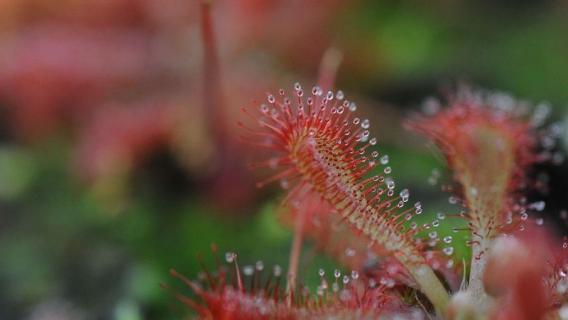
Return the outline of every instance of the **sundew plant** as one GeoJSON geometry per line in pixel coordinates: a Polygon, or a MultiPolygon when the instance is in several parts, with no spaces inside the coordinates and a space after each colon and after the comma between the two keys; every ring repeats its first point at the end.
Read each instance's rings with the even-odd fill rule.
{"type": "MultiPolygon", "coordinates": [[[[266,95],[263,100],[241,109],[242,119],[236,123],[241,143],[254,159],[248,167],[267,176],[256,184],[259,189],[275,184],[281,186],[283,200],[278,213],[294,233],[287,267],[265,266],[261,259],[253,265],[241,265],[237,252],[220,253],[214,244],[212,252],[217,258],[216,267],[204,266],[199,278],[193,281],[174,269],[170,272],[190,288],[187,294],[167,288],[201,319],[564,319],[568,319],[568,245],[547,229],[538,213],[545,209],[545,201],[529,202],[527,194],[546,188],[546,181],[536,173],[537,164],[562,162],[554,144],[563,132],[561,125],[546,123],[550,109],[546,104],[534,106],[503,93],[461,86],[440,100],[427,99],[422,112],[410,116],[400,125],[433,144],[443,158],[450,174],[443,190],[457,210],[425,217],[422,201],[412,198],[412,190],[399,185],[391,167],[389,156],[381,150],[380,128],[373,128],[369,120],[359,115],[356,102],[349,100],[342,90],[332,90],[339,58],[332,52],[321,61],[319,85],[304,87],[300,82],[266,95]],[[319,269],[319,284],[312,286],[302,283],[302,246],[307,239],[320,251],[333,259],[347,271],[319,269]],[[468,260],[456,256],[456,247],[467,248],[468,260]],[[459,221],[446,227],[450,220],[459,221]]],[[[206,70],[205,96],[218,94],[217,69],[213,52],[209,52],[206,70]]],[[[209,18],[207,24],[204,42],[213,44],[209,18]]]]}
{"type": "Polygon", "coordinates": [[[444,154],[453,177],[452,201],[460,203],[466,209],[452,218],[465,220],[467,228],[453,231],[469,233],[467,244],[471,250],[471,262],[453,261],[453,236],[442,237],[434,230],[449,214],[428,223],[417,223],[415,217],[423,213],[422,203],[411,200],[410,191],[397,186],[389,165],[388,155],[381,153],[377,137],[372,134],[369,120],[358,118],[356,103],[346,99],[342,91],[324,93],[318,85],[306,90],[297,82],[289,95],[282,89],[254,108],[242,108],[250,120],[237,124],[242,128],[243,140],[254,147],[266,149],[270,157],[250,165],[255,168],[268,168],[275,173],[257,186],[279,181],[286,193],[284,204],[295,221],[295,242],[302,236],[318,238],[323,250],[331,250],[330,233],[340,232],[338,242],[344,241],[346,249],[358,243],[362,261],[352,263],[352,273],[343,275],[337,270],[329,277],[321,270],[321,284],[312,290],[297,284],[299,247],[292,246],[289,269],[263,273],[263,265],[240,270],[235,253],[228,253],[227,261],[234,265],[228,268],[220,266],[215,276],[207,275],[207,286],[182,278],[201,299],[180,298],[204,318],[249,319],[316,319],[334,318],[363,319],[388,318],[491,319],[554,319],[562,316],[566,289],[563,244],[554,242],[543,228],[541,219],[532,219],[529,213],[544,210],[545,202],[528,203],[524,194],[535,183],[528,174],[535,163],[552,160],[551,145],[543,146],[540,142],[556,138],[561,129],[556,126],[541,128],[547,109],[532,107],[500,93],[462,89],[444,103],[430,101],[430,114],[412,117],[405,126],[433,141],[444,154]],[[344,224],[343,228],[326,228],[327,241],[318,230],[329,224],[344,224]],[[457,278],[464,278],[458,287],[450,284],[457,278]],[[376,262],[376,256],[385,256],[388,262],[376,262]],[[400,276],[392,277],[393,267],[400,276]],[[243,278],[251,280],[250,287],[243,278]]]}

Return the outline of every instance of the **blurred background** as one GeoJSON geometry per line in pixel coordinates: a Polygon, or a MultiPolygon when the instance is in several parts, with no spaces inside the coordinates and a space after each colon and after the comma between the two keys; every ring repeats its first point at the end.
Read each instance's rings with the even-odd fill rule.
{"type": "MultiPolygon", "coordinates": [[[[309,89],[317,80],[322,57],[338,64],[336,86],[359,105],[360,113],[371,120],[373,133],[378,137],[381,152],[389,154],[397,185],[410,188],[414,200],[421,200],[428,215],[460,211],[439,188],[449,177],[439,153],[417,136],[402,129],[402,121],[429,96],[439,96],[458,81],[504,91],[537,104],[546,100],[551,106],[551,122],[564,123],[568,98],[568,2],[559,0],[437,1],[318,0],[212,0],[211,12],[219,58],[219,80],[213,88],[203,85],[211,80],[206,62],[213,60],[201,38],[200,4],[198,0],[0,0],[0,319],[179,319],[187,312],[159,283],[177,285],[167,272],[172,267],[193,279],[199,271],[198,253],[206,266],[213,266],[212,242],[219,246],[220,252],[237,251],[241,264],[252,264],[261,259],[265,264],[286,266],[292,234],[276,210],[284,194],[278,183],[257,190],[254,183],[267,177],[267,172],[248,170],[245,165],[259,153],[237,142],[236,121],[241,118],[240,107],[253,105],[281,87],[289,91],[297,80],[309,89]]],[[[550,191],[532,194],[530,198],[547,200],[544,221],[561,231],[567,169],[563,164],[538,167],[538,178],[550,182],[550,191]]],[[[321,254],[308,242],[304,248],[301,280],[308,284],[316,278],[318,268],[337,268],[335,261],[321,254]]],[[[457,248],[457,260],[468,250],[457,248]]],[[[440,226],[449,232],[452,222],[440,226]]],[[[563,152],[555,156],[560,164],[563,152]]],[[[565,147],[562,140],[556,151],[565,147]]]]}

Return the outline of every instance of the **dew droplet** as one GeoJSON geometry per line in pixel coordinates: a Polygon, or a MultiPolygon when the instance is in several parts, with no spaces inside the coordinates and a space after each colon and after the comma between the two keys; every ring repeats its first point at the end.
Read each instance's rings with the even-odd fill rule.
{"type": "Polygon", "coordinates": [[[249,265],[247,265],[243,267],[243,274],[246,276],[250,276],[254,273],[254,269],[253,266],[249,265]]]}
{"type": "Polygon", "coordinates": [[[544,210],[545,206],[545,202],[543,201],[538,201],[533,203],[532,202],[529,206],[529,209],[534,209],[532,210],[540,211],[544,210]]]}
{"type": "Polygon", "coordinates": [[[335,269],[334,272],[334,276],[335,278],[339,278],[341,276],[341,272],[337,269],[335,269]]]}
{"type": "Polygon", "coordinates": [[[233,252],[226,252],[225,255],[225,259],[227,263],[231,263],[235,260],[236,256],[237,255],[233,252]]]}
{"type": "Polygon", "coordinates": [[[380,163],[383,165],[385,165],[389,163],[389,156],[387,155],[383,155],[380,159],[380,163]]]}
{"type": "Polygon", "coordinates": [[[422,105],[422,109],[425,114],[432,115],[438,112],[441,108],[440,103],[437,99],[430,97],[425,100],[422,105]]]}
{"type": "Polygon", "coordinates": [[[457,199],[455,196],[451,196],[448,198],[448,202],[451,204],[456,204],[458,200],[457,199]]]}
{"type": "Polygon", "coordinates": [[[336,99],[338,100],[342,100],[344,99],[344,95],[343,91],[339,90],[338,90],[336,94],[336,99]]]}
{"type": "Polygon", "coordinates": [[[375,279],[372,278],[368,280],[368,284],[370,288],[375,288],[377,284],[375,279]]]}
{"type": "Polygon", "coordinates": [[[356,252],[354,249],[350,248],[346,248],[345,251],[345,255],[349,257],[351,257],[355,256],[356,252]]]}
{"type": "Polygon", "coordinates": [[[430,176],[429,178],[428,176],[428,184],[433,186],[437,184],[437,179],[434,178],[430,176]]]}
{"type": "Polygon", "coordinates": [[[312,89],[312,94],[315,96],[317,96],[320,90],[320,87],[316,86],[315,85],[312,89]]]}
{"type": "Polygon", "coordinates": [[[327,95],[326,97],[328,101],[329,101],[333,100],[334,96],[334,93],[332,91],[328,91],[327,95]]]}
{"type": "Polygon", "coordinates": [[[361,140],[362,142],[366,142],[369,139],[370,133],[368,130],[365,130],[361,135],[361,140]]]}
{"type": "Polygon", "coordinates": [[[282,272],[282,268],[278,265],[275,265],[273,268],[273,274],[276,278],[277,277],[281,276],[282,272]]]}
{"type": "Polygon", "coordinates": [[[445,247],[443,250],[444,254],[448,255],[449,256],[453,254],[454,250],[454,248],[452,247],[445,247]]]}
{"type": "Polygon", "coordinates": [[[443,241],[448,244],[452,242],[453,239],[452,236],[447,236],[443,238],[443,241]]]}
{"type": "Polygon", "coordinates": [[[374,137],[370,139],[369,142],[370,145],[376,145],[377,143],[377,138],[374,137]]]}
{"type": "Polygon", "coordinates": [[[364,129],[369,129],[370,125],[370,121],[368,119],[364,119],[361,123],[361,127],[364,129]]]}
{"type": "Polygon", "coordinates": [[[399,194],[403,202],[407,202],[409,199],[409,191],[408,189],[404,189],[399,193],[401,194],[399,194]]]}
{"type": "Polygon", "coordinates": [[[270,94],[267,97],[267,101],[272,104],[275,103],[275,99],[274,95],[270,94]]]}
{"type": "Polygon", "coordinates": [[[520,217],[523,221],[528,219],[528,214],[525,212],[523,212],[520,217]]]}
{"type": "Polygon", "coordinates": [[[386,185],[389,190],[393,190],[395,187],[395,183],[393,179],[391,178],[386,178],[385,181],[386,185]]]}
{"type": "Polygon", "coordinates": [[[357,106],[354,102],[350,102],[349,106],[349,110],[352,112],[356,111],[357,107],[357,106]]]}
{"type": "Polygon", "coordinates": [[[257,271],[262,271],[264,269],[264,265],[263,261],[260,261],[260,260],[256,262],[255,267],[257,271]]]}
{"type": "Polygon", "coordinates": [[[532,125],[536,127],[538,127],[542,125],[548,117],[551,111],[551,106],[547,103],[545,102],[538,104],[534,111],[531,119],[530,120],[532,125]]]}
{"type": "Polygon", "coordinates": [[[353,270],[351,273],[351,277],[354,281],[355,280],[359,278],[359,273],[357,271],[353,270]]]}
{"type": "Polygon", "coordinates": [[[319,276],[322,277],[325,275],[325,270],[321,268],[320,268],[318,272],[319,276]]]}
{"type": "Polygon", "coordinates": [[[438,182],[439,176],[440,178],[440,173],[438,169],[433,169],[429,177],[428,178],[428,183],[431,185],[436,185],[438,182]]]}

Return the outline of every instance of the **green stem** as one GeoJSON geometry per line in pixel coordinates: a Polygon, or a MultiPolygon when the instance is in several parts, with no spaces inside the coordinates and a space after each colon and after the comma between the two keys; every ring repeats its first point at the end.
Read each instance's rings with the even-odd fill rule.
{"type": "Polygon", "coordinates": [[[433,305],[438,315],[442,317],[444,316],[449,300],[449,296],[447,291],[431,268],[425,264],[417,265],[411,264],[407,264],[401,261],[409,272],[410,272],[416,282],[418,283],[420,291],[425,294],[433,305]]]}

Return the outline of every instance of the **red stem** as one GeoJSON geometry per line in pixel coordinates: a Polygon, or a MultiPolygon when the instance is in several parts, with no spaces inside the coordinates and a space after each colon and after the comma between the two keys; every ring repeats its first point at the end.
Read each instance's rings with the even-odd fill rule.
{"type": "Polygon", "coordinates": [[[318,84],[325,94],[329,90],[333,90],[335,81],[339,67],[341,63],[342,59],[342,53],[337,49],[333,47],[329,47],[324,53],[321,60],[319,68],[318,80],[318,84]]]}
{"type": "Polygon", "coordinates": [[[291,305],[296,282],[299,262],[302,248],[304,223],[306,213],[306,209],[299,210],[295,219],[295,226],[292,245],[290,253],[289,261],[288,274],[288,279],[286,293],[287,291],[287,302],[289,306],[291,305]]]}
{"type": "Polygon", "coordinates": [[[212,1],[208,0],[202,0],[200,3],[201,29],[201,36],[203,44],[203,104],[210,130],[212,130],[215,138],[220,146],[224,146],[226,136],[226,121],[223,108],[223,94],[220,73],[220,67],[217,44],[211,11],[212,1]]]}

